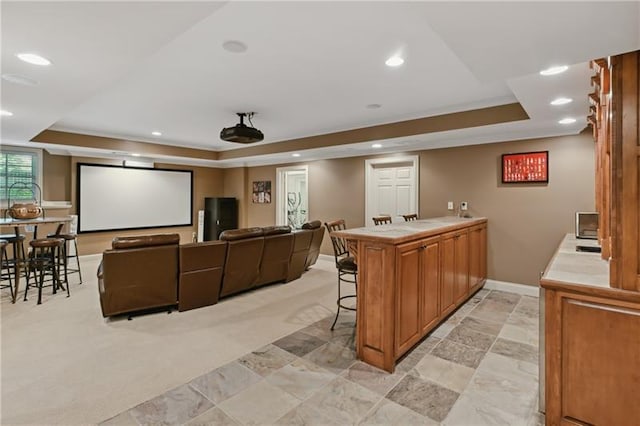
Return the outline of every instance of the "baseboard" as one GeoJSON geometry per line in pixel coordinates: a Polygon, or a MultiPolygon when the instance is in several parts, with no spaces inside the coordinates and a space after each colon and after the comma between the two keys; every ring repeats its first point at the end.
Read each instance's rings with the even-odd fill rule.
{"type": "Polygon", "coordinates": [[[535,297],[539,297],[539,287],[507,282],[492,280],[487,278],[484,288],[491,290],[497,290],[520,294],[535,297]]]}

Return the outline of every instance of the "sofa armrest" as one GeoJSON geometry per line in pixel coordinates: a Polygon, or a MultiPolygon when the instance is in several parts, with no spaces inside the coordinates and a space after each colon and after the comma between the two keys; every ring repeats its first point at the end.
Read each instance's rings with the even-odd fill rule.
{"type": "Polygon", "coordinates": [[[101,260],[97,270],[97,274],[99,289],[100,294],[104,294],[105,291],[104,286],[104,277],[103,264],[103,260],[101,260]]]}

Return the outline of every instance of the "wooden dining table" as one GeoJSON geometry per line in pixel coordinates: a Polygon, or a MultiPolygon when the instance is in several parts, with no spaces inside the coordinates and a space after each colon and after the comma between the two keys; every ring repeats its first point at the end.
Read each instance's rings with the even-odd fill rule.
{"type": "MultiPolygon", "coordinates": [[[[38,226],[45,224],[57,224],[62,225],[72,222],[72,216],[61,216],[59,217],[40,217],[33,219],[24,219],[2,218],[0,220],[0,227],[13,227],[16,236],[20,236],[20,227],[34,226],[33,239],[37,239],[38,226]]],[[[20,277],[20,269],[26,266],[26,259],[22,258],[22,251],[18,251],[14,253],[15,281],[15,285],[12,303],[15,303],[18,294],[20,277]]]]}

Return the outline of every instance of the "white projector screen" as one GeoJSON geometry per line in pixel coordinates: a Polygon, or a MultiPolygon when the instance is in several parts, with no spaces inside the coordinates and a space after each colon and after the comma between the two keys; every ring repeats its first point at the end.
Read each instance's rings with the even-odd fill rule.
{"type": "Polygon", "coordinates": [[[80,233],[89,232],[136,229],[192,225],[193,187],[191,171],[134,168],[91,164],[78,164],[77,183],[78,228],[80,233]]]}

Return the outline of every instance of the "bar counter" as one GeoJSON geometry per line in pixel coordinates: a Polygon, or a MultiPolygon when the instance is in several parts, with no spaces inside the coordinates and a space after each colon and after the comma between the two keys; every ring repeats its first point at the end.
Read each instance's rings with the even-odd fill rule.
{"type": "Polygon", "coordinates": [[[384,370],[393,372],[396,361],[483,286],[486,279],[486,254],[487,218],[462,218],[451,216],[332,232],[333,236],[345,238],[358,266],[356,351],[359,359],[384,370]]]}

